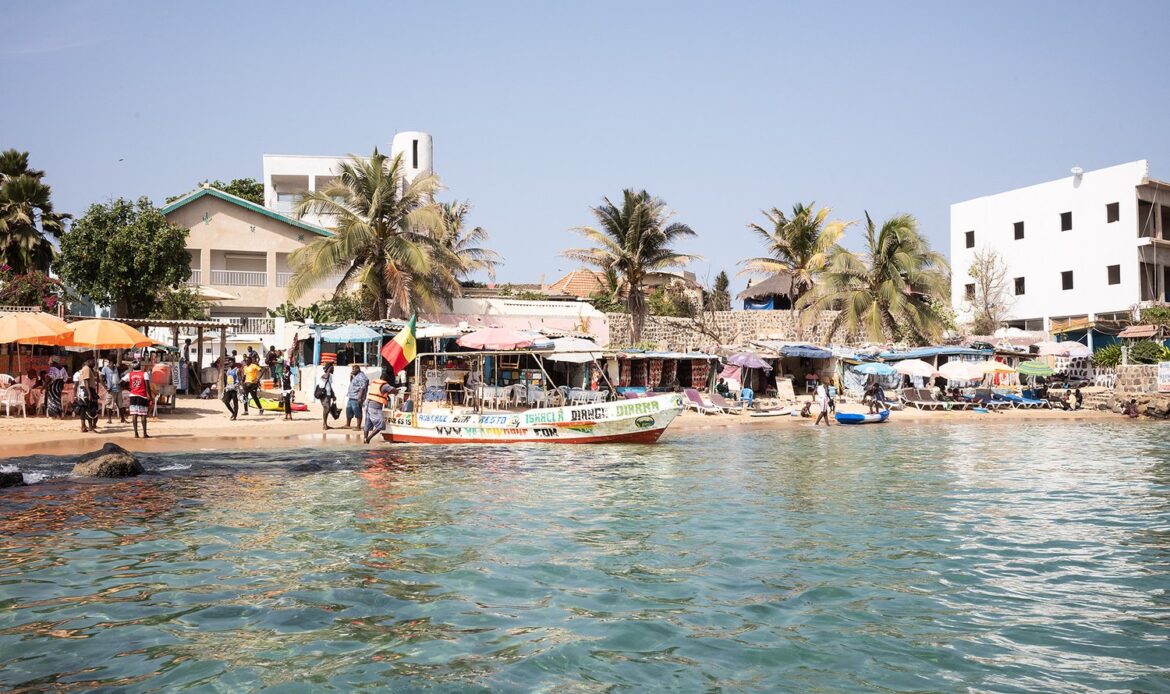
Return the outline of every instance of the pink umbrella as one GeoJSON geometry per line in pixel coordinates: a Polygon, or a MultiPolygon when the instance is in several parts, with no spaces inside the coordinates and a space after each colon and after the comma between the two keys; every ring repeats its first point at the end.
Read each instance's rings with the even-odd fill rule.
{"type": "Polygon", "coordinates": [[[536,333],[505,328],[497,328],[493,327],[481,329],[458,338],[457,343],[461,346],[473,349],[500,350],[509,350],[552,345],[551,340],[536,333]]]}

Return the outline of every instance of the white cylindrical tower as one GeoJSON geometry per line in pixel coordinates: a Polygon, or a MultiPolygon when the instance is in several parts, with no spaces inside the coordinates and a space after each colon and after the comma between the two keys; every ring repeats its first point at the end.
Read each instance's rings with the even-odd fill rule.
{"type": "Polygon", "coordinates": [[[433,172],[433,160],[432,137],[424,132],[409,131],[397,133],[393,139],[391,149],[391,157],[401,156],[404,169],[404,177],[407,182],[413,181],[420,174],[428,174],[433,172]]]}

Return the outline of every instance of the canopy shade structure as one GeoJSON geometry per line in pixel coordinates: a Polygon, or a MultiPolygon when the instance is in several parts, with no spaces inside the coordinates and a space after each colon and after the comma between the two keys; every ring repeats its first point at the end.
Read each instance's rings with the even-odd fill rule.
{"type": "Polygon", "coordinates": [[[129,325],[115,321],[104,319],[81,320],[70,325],[74,332],[68,344],[72,346],[83,347],[94,349],[125,349],[149,346],[156,342],[129,325]]]}
{"type": "Polygon", "coordinates": [[[11,314],[0,317],[0,343],[13,343],[31,345],[59,345],[68,343],[73,330],[72,326],[59,318],[43,312],[39,313],[28,312],[11,314]]]}
{"type": "Polygon", "coordinates": [[[989,360],[979,364],[983,374],[998,374],[1015,373],[1017,370],[1001,362],[989,360]]]}
{"type": "Polygon", "coordinates": [[[602,358],[603,354],[594,342],[580,338],[566,337],[552,340],[553,353],[545,357],[545,360],[569,363],[588,363],[602,358]]]}
{"type": "Polygon", "coordinates": [[[891,365],[879,362],[866,362],[852,367],[853,372],[865,375],[885,376],[897,373],[897,370],[891,365]]]}
{"type": "Polygon", "coordinates": [[[383,338],[381,333],[368,327],[355,324],[348,324],[335,329],[323,332],[321,337],[327,341],[338,344],[349,343],[359,343],[378,342],[383,338]]]}
{"type": "Polygon", "coordinates": [[[746,352],[735,354],[727,358],[727,363],[744,368],[758,368],[769,372],[772,370],[772,366],[755,354],[746,352]]]}
{"type": "Polygon", "coordinates": [[[463,333],[457,328],[452,326],[436,325],[419,327],[416,330],[416,338],[421,339],[428,339],[457,337],[463,333]]]}
{"type": "Polygon", "coordinates": [[[1055,373],[1051,366],[1044,362],[1034,360],[1021,363],[1018,369],[1019,374],[1029,376],[1049,376],[1055,373]]]}
{"type": "Polygon", "coordinates": [[[787,271],[780,271],[761,281],[753,284],[737,295],[737,300],[751,299],[773,295],[791,295],[793,284],[792,272],[787,271]]]}
{"type": "Polygon", "coordinates": [[[981,362],[960,361],[956,360],[947,362],[940,367],[938,371],[939,375],[951,381],[972,381],[981,379],[983,375],[983,368],[981,362]]]}
{"type": "Polygon", "coordinates": [[[193,288],[194,293],[202,299],[215,302],[222,301],[236,300],[240,297],[215,288],[204,285],[200,285],[193,288]]]}
{"type": "Polygon", "coordinates": [[[917,377],[928,378],[933,376],[937,373],[934,366],[927,362],[917,359],[908,359],[897,362],[894,368],[896,372],[905,375],[917,377]]]}
{"type": "Polygon", "coordinates": [[[832,351],[808,345],[786,345],[780,348],[780,352],[783,357],[797,357],[817,359],[823,359],[833,357],[832,351]]]}
{"type": "Polygon", "coordinates": [[[486,328],[461,336],[457,341],[460,346],[472,349],[489,350],[510,350],[530,348],[547,348],[552,346],[552,341],[536,333],[503,328],[486,328]]]}

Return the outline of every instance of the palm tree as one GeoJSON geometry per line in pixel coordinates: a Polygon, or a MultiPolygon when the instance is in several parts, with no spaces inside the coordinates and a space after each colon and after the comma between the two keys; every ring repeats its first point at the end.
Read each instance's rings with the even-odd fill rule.
{"type": "Polygon", "coordinates": [[[792,273],[793,283],[792,297],[794,302],[814,285],[816,276],[826,268],[843,234],[851,223],[834,220],[825,222],[832,210],[826,206],[814,210],[815,204],[795,203],[790,217],[776,207],[762,212],[767,220],[767,225],[749,224],[748,229],[763,238],[769,256],[747,259],[740,262],[744,269],[738,274],[770,275],[784,271],[792,273]]]}
{"type": "Polygon", "coordinates": [[[478,226],[468,229],[466,225],[466,218],[472,207],[469,201],[455,201],[440,204],[440,212],[443,222],[443,244],[460,262],[456,275],[458,280],[467,280],[472,273],[482,271],[494,282],[496,267],[502,263],[502,258],[497,252],[482,246],[489,238],[489,232],[478,226]]]}
{"type": "Polygon", "coordinates": [[[432,196],[441,186],[435,174],[422,174],[407,183],[401,156],[390,159],[375,148],[369,160],[354,155],[340,165],[335,180],[323,189],[307,192],[294,210],[295,215],[315,214],[332,216],[336,220],[330,237],[318,238],[289,255],[294,274],[289,284],[290,298],[295,299],[322,282],[340,275],[334,295],[342,295],[355,281],[360,285],[363,297],[371,305],[370,317],[404,317],[417,310],[431,310],[460,291],[452,269],[458,265],[443,242],[443,218],[432,196]]]}
{"type": "Polygon", "coordinates": [[[651,196],[644,190],[624,189],[621,208],[617,207],[607,198],[603,198],[603,204],[591,209],[601,228],[579,227],[572,229],[594,243],[594,248],[565,250],[561,255],[595,267],[604,272],[612,271],[626,287],[626,307],[632,318],[632,338],[635,343],[640,340],[647,313],[646,295],[642,289],[647,273],[684,265],[699,256],[680,253],[670,246],[680,238],[695,235],[695,231],[685,224],[670,221],[673,215],[662,200],[651,196]]]}
{"type": "Polygon", "coordinates": [[[933,301],[945,296],[948,268],[945,257],[932,250],[919,230],[917,220],[907,213],[891,217],[878,229],[866,212],[866,249],[862,258],[845,250],[837,252],[813,289],[801,299],[800,306],[839,311],[828,329],[830,339],[843,329],[850,335],[863,335],[875,342],[908,340],[920,345],[939,339],[945,329],[945,321],[933,308],[933,301]]]}
{"type": "Polygon", "coordinates": [[[29,154],[12,149],[0,153],[0,266],[8,265],[17,275],[33,270],[47,271],[56,256],[55,248],[46,236],[46,232],[56,235],[63,233],[69,215],[54,213],[51,199],[51,187],[41,181],[45,173],[28,167],[29,154]]]}

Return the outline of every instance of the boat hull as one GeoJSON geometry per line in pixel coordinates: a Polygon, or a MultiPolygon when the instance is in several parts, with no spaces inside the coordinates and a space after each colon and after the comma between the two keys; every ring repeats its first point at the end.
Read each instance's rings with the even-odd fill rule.
{"type": "Polygon", "coordinates": [[[887,421],[890,411],[888,409],[876,414],[861,414],[839,413],[834,416],[839,424],[852,425],[880,423],[887,421]]]}
{"type": "Polygon", "coordinates": [[[590,405],[534,409],[516,413],[508,412],[465,414],[443,411],[418,415],[410,413],[396,413],[383,433],[384,440],[395,443],[442,444],[514,444],[519,443],[566,444],[638,443],[647,444],[656,442],[683,407],[681,397],[670,395],[590,405]]]}

